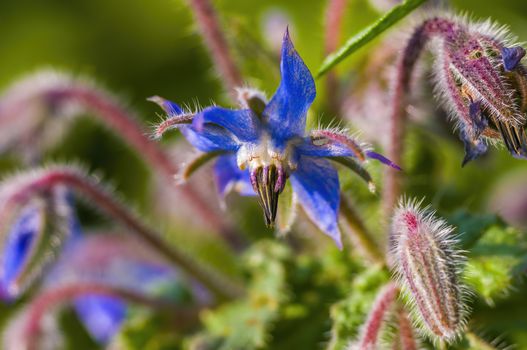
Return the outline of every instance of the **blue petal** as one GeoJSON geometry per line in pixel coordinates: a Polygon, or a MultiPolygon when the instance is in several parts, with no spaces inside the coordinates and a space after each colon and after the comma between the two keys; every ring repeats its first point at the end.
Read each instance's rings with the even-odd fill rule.
{"type": "Polygon", "coordinates": [[[483,154],[487,152],[487,146],[484,141],[480,138],[473,140],[468,134],[464,128],[460,132],[460,137],[464,144],[465,152],[465,156],[462,162],[462,166],[465,166],[468,162],[477,158],[483,154]]]}
{"type": "Polygon", "coordinates": [[[281,62],[281,82],[275,94],[265,109],[263,114],[268,119],[269,127],[272,136],[277,145],[281,145],[287,140],[295,136],[303,135],[306,123],[306,115],[308,110],[316,95],[314,80],[310,72],[295,49],[290,39],[288,31],[286,31],[283,40],[281,62]]]}
{"type": "Polygon", "coordinates": [[[38,206],[29,206],[23,209],[19,217],[8,234],[6,244],[4,248],[1,270],[0,283],[0,298],[5,299],[10,299],[14,296],[10,294],[9,289],[10,284],[14,282],[28,259],[34,241],[42,228],[43,220],[43,210],[38,206]]]}
{"type": "Polygon", "coordinates": [[[356,154],[348,147],[344,145],[337,143],[329,143],[322,145],[317,145],[313,144],[310,137],[306,137],[303,142],[299,144],[296,148],[297,152],[301,155],[313,157],[356,157],[356,154]]]}
{"type": "Polygon", "coordinates": [[[525,49],[519,46],[515,46],[510,48],[505,47],[501,49],[501,51],[504,67],[506,71],[510,71],[514,70],[526,53],[525,49]]]}
{"type": "Polygon", "coordinates": [[[197,131],[193,126],[186,126],[180,127],[181,132],[190,144],[197,149],[203,152],[224,151],[236,151],[239,147],[239,143],[232,137],[234,136],[224,129],[215,125],[205,125],[201,131],[197,131]]]}
{"type": "Polygon", "coordinates": [[[254,196],[255,193],[250,181],[249,169],[241,170],[238,166],[236,160],[236,156],[231,154],[232,155],[222,155],[217,158],[214,168],[214,178],[219,196],[223,198],[230,190],[234,190],[245,196],[254,196]]]}
{"type": "Polygon", "coordinates": [[[387,158],[380,154],[376,152],[370,151],[366,151],[366,157],[377,160],[384,164],[389,166],[397,170],[402,170],[399,166],[387,158]]]}
{"type": "MultiPolygon", "coordinates": [[[[300,155],[312,157],[323,157],[327,158],[336,157],[351,157],[356,158],[357,156],[354,150],[347,146],[339,143],[329,143],[322,145],[314,145],[309,137],[304,139],[305,141],[297,146],[296,150],[300,155]]],[[[366,151],[364,155],[368,158],[377,160],[386,165],[398,170],[402,170],[399,166],[387,158],[380,154],[372,151],[366,151]]]]}
{"type": "MultiPolygon", "coordinates": [[[[234,138],[232,134],[223,128],[215,125],[206,125],[198,130],[192,126],[181,124],[178,127],[191,145],[203,152],[222,151],[235,151],[238,147],[238,141],[234,138]]],[[[147,99],[157,104],[162,108],[169,118],[175,118],[184,113],[183,109],[177,104],[161,97],[157,96],[153,96],[147,99]]]]}
{"type": "Polygon", "coordinates": [[[259,139],[262,130],[260,122],[258,118],[250,109],[236,110],[227,109],[219,107],[208,107],[198,114],[196,116],[193,121],[194,130],[201,132],[205,130],[205,127],[208,123],[220,126],[225,129],[233,135],[240,141],[245,142],[253,142],[259,139]]]}
{"type": "Polygon", "coordinates": [[[338,226],[338,214],[340,202],[340,192],[338,175],[336,170],[330,164],[327,160],[307,157],[301,157],[297,170],[291,176],[291,183],[300,203],[311,220],[326,234],[332,238],[340,249],[342,248],[341,235],[338,226]]]}
{"type": "Polygon", "coordinates": [[[104,344],[108,343],[111,339],[118,331],[126,316],[127,310],[127,306],[124,301],[114,297],[89,295],[77,298],[74,303],[77,312],[81,320],[92,337],[100,343],[104,344]]]}

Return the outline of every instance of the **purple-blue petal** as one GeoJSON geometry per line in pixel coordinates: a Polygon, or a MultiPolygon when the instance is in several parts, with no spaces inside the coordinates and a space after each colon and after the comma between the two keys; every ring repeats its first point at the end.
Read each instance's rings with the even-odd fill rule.
{"type": "Polygon", "coordinates": [[[281,81],[277,90],[266,107],[263,114],[267,120],[271,135],[274,141],[277,145],[281,145],[291,137],[303,135],[306,123],[306,115],[308,110],[316,95],[315,83],[309,70],[295,49],[290,39],[287,29],[283,40],[281,58],[281,81]]]}
{"type": "Polygon", "coordinates": [[[310,137],[306,137],[303,142],[296,146],[296,150],[300,156],[301,155],[312,157],[356,157],[355,152],[348,147],[339,143],[329,143],[322,145],[317,145],[313,144],[310,137]]]}
{"type": "Polygon", "coordinates": [[[394,163],[389,159],[380,154],[373,151],[366,151],[365,153],[367,158],[374,159],[379,161],[384,164],[389,166],[397,170],[402,170],[398,165],[394,163]]]}
{"type": "Polygon", "coordinates": [[[219,196],[223,199],[229,191],[234,190],[244,196],[254,196],[255,193],[250,181],[249,169],[241,170],[238,166],[236,160],[236,156],[232,154],[218,156],[214,166],[214,178],[219,196]]]}
{"type": "MultiPolygon", "coordinates": [[[[322,145],[314,145],[309,138],[305,138],[305,141],[296,147],[298,154],[302,156],[331,158],[332,157],[350,157],[357,158],[356,152],[345,145],[338,143],[329,143],[322,145]]],[[[372,151],[366,151],[365,154],[367,158],[378,160],[382,163],[398,170],[402,170],[399,166],[387,158],[380,154],[372,151]]]]}
{"type": "Polygon", "coordinates": [[[8,234],[6,243],[4,247],[0,279],[0,298],[6,300],[10,300],[15,297],[9,290],[11,285],[16,279],[25,264],[29,258],[29,254],[34,241],[42,228],[44,214],[42,210],[39,206],[29,206],[24,208],[8,234]]]}
{"type": "Polygon", "coordinates": [[[109,296],[90,295],[77,298],[74,303],[75,309],[80,319],[92,337],[101,344],[107,344],[118,331],[126,317],[127,311],[127,306],[125,302],[117,298],[109,296]]]}
{"type": "Polygon", "coordinates": [[[203,152],[226,151],[235,151],[239,148],[239,144],[232,134],[223,128],[215,125],[205,125],[201,131],[197,131],[193,126],[182,126],[180,129],[183,135],[190,144],[197,149],[203,152]]]}
{"type": "Polygon", "coordinates": [[[205,131],[207,124],[211,124],[219,126],[223,128],[233,135],[238,140],[242,142],[253,142],[259,139],[262,129],[261,124],[257,116],[250,109],[234,110],[218,107],[208,107],[195,116],[193,123],[193,127],[195,131],[200,132],[205,131]]]}
{"type": "MultiPolygon", "coordinates": [[[[196,148],[203,152],[224,151],[235,151],[238,147],[238,142],[232,134],[224,128],[216,125],[206,125],[198,130],[193,126],[185,125],[183,124],[178,127],[188,142],[196,148]]],[[[162,108],[169,118],[174,118],[179,116],[185,112],[183,110],[178,104],[158,96],[154,96],[147,99],[157,104],[162,108]]]]}
{"type": "Polygon", "coordinates": [[[526,53],[525,49],[519,46],[515,46],[510,48],[504,47],[501,49],[501,53],[504,67],[506,71],[511,71],[515,69],[519,63],[526,53]]]}
{"type": "Polygon", "coordinates": [[[307,157],[301,157],[296,171],[292,173],[290,180],[294,190],[300,203],[309,217],[324,233],[332,238],[340,249],[342,248],[341,235],[338,226],[338,216],[340,201],[340,192],[338,175],[336,169],[326,160],[307,157]]]}

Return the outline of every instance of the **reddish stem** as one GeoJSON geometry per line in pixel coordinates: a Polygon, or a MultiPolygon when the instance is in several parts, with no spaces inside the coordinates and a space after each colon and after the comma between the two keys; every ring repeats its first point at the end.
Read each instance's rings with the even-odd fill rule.
{"type": "Polygon", "coordinates": [[[414,332],[412,325],[405,310],[403,308],[399,308],[397,318],[397,337],[395,340],[394,348],[398,349],[407,350],[418,350],[418,344],[414,332]]]}
{"type": "Polygon", "coordinates": [[[372,350],[377,349],[380,332],[383,324],[386,319],[389,312],[390,312],[398,294],[398,289],[394,283],[388,283],[379,293],[374,303],[367,320],[363,327],[357,349],[372,350]]]}
{"type": "MultiPolygon", "coordinates": [[[[390,118],[390,132],[387,153],[387,157],[394,163],[402,166],[402,158],[404,150],[404,142],[407,100],[409,87],[412,74],[417,60],[424,47],[427,40],[427,34],[423,25],[416,29],[408,42],[401,55],[397,64],[396,76],[392,90],[392,110],[390,118]]],[[[385,170],[383,197],[383,203],[385,215],[390,215],[401,194],[401,173],[395,169],[388,167],[385,170]]]]}
{"type": "Polygon", "coordinates": [[[189,0],[189,3],[201,32],[201,34],[209,51],[217,72],[222,76],[224,85],[235,98],[235,88],[242,85],[242,77],[229,50],[228,44],[222,32],[220,24],[214,8],[209,0],[189,0]]]}
{"type": "MultiPolygon", "coordinates": [[[[77,84],[71,87],[60,90],[52,90],[47,92],[48,96],[53,99],[57,98],[74,101],[81,104],[85,108],[94,112],[94,116],[101,119],[105,125],[114,130],[151,165],[154,169],[159,170],[167,182],[172,186],[177,187],[173,177],[178,171],[177,167],[170,160],[164,151],[159,148],[157,144],[149,139],[140,124],[131,118],[126,110],[97,90],[77,84]]],[[[225,220],[193,189],[189,186],[178,186],[177,188],[196,210],[212,230],[219,230],[229,244],[235,248],[243,246],[240,236],[233,228],[226,224],[225,220]]]]}
{"type": "MultiPolygon", "coordinates": [[[[344,16],[347,0],[328,0],[328,6],[326,11],[325,38],[325,55],[329,54],[335,51],[339,46],[344,16]]],[[[338,82],[337,77],[334,71],[328,73],[326,81],[326,94],[328,101],[328,105],[331,111],[339,112],[339,99],[338,82]]]]}
{"type": "Polygon", "coordinates": [[[46,291],[35,299],[29,306],[26,323],[23,330],[23,341],[26,341],[28,350],[36,350],[38,347],[37,342],[41,332],[41,322],[42,318],[51,308],[74,300],[79,297],[87,295],[93,295],[117,297],[128,301],[153,307],[166,309],[168,307],[175,308],[178,313],[182,313],[184,318],[188,318],[193,310],[183,309],[179,310],[172,304],[159,299],[149,297],[145,295],[114,287],[98,284],[85,283],[81,284],[69,285],[46,291]]]}
{"type": "MultiPolygon", "coordinates": [[[[20,204],[37,194],[59,185],[64,185],[75,190],[85,196],[104,212],[119,221],[128,228],[139,235],[144,241],[168,260],[174,263],[221,298],[234,298],[242,293],[240,288],[229,283],[200,265],[185,254],[168,246],[161,238],[160,234],[145,226],[135,215],[113,198],[110,193],[101,189],[95,181],[82,175],[79,171],[75,171],[67,168],[46,170],[40,175],[24,184],[10,197],[6,199],[4,206],[6,208],[16,203],[20,204]]],[[[8,211],[4,210],[5,216],[8,211]]]]}

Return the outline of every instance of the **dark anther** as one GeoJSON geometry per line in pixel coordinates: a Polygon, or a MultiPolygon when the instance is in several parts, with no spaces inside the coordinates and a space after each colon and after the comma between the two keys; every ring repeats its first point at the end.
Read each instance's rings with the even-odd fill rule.
{"type": "Polygon", "coordinates": [[[273,227],[276,217],[279,193],[281,193],[285,184],[285,173],[282,168],[278,168],[274,165],[256,168],[251,173],[251,180],[253,188],[258,195],[259,202],[264,212],[265,222],[268,227],[273,227]]]}

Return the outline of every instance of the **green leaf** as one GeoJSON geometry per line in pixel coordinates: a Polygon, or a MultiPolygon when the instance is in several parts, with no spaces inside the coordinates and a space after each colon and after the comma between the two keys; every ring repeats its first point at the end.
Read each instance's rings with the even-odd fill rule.
{"type": "Polygon", "coordinates": [[[339,49],[335,52],[326,57],[317,74],[317,78],[327,73],[330,69],[350,55],[374,39],[390,27],[409,14],[426,0],[407,0],[402,3],[394,7],[375,22],[352,37],[339,49]]]}
{"type": "Polygon", "coordinates": [[[503,225],[503,223],[497,215],[489,214],[473,214],[463,210],[457,211],[448,218],[447,222],[457,228],[457,232],[459,233],[460,247],[465,250],[470,249],[481,238],[488,228],[494,225],[503,225]]]}
{"type": "Polygon", "coordinates": [[[484,299],[487,304],[492,305],[499,299],[505,296],[509,293],[520,276],[518,267],[523,263],[527,252],[527,245],[525,239],[521,233],[512,228],[495,224],[486,229],[480,239],[471,249],[469,255],[469,259],[464,273],[466,282],[484,299]]]}

